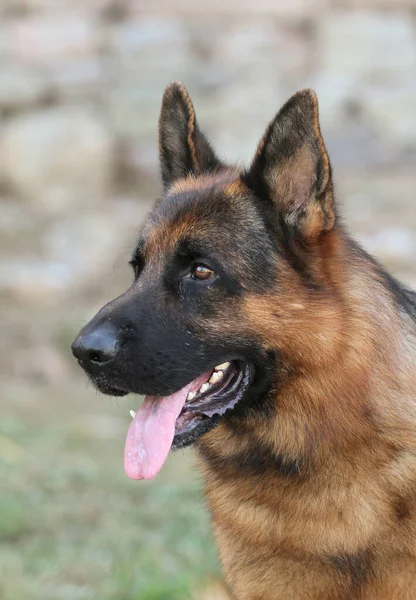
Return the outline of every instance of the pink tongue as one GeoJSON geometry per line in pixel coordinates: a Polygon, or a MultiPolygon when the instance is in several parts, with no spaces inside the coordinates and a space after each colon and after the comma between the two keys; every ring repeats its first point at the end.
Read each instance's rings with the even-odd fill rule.
{"type": "Polygon", "coordinates": [[[175,423],[185,403],[189,391],[196,391],[209,378],[211,371],[195,380],[177,392],[167,397],[153,396],[146,396],[129,427],[126,441],[124,457],[124,466],[126,474],[133,479],[151,479],[157,474],[163,465],[169,453],[175,433],[175,423]]]}

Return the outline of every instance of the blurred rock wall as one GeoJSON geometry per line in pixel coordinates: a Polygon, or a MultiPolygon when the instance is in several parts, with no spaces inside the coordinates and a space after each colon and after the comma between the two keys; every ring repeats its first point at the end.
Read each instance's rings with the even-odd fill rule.
{"type": "Polygon", "coordinates": [[[89,311],[126,284],[126,271],[119,277],[118,264],[125,264],[144,210],[159,191],[157,153],[157,120],[164,86],[172,80],[181,80],[191,92],[200,123],[223,158],[248,162],[266,125],[285,100],[300,87],[313,86],[319,94],[323,130],[334,166],[338,193],[345,203],[348,220],[363,241],[398,275],[415,282],[416,222],[414,199],[416,179],[416,0],[0,0],[0,268],[0,299],[6,312],[4,337],[9,338],[8,372],[20,373],[21,365],[35,363],[23,359],[31,347],[35,356],[46,352],[41,370],[54,363],[49,343],[59,344],[57,331],[67,321],[75,329],[89,311]]]}
{"type": "Polygon", "coordinates": [[[0,185],[8,194],[26,201],[61,207],[89,201],[130,180],[140,183],[157,172],[156,127],[161,96],[166,83],[177,78],[189,87],[201,122],[225,157],[248,161],[263,128],[286,98],[300,87],[313,86],[319,92],[324,132],[338,164],[377,166],[408,163],[416,157],[416,0],[210,0],[113,0],[2,0],[0,11],[0,185]]]}

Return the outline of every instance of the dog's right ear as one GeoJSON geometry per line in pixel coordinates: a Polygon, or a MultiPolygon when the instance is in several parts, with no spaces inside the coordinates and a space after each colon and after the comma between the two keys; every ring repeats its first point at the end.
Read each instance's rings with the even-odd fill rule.
{"type": "Polygon", "coordinates": [[[212,172],[220,168],[222,164],[216,156],[207,140],[198,127],[194,109],[187,90],[180,83],[174,82],[167,87],[164,93],[159,122],[159,153],[164,190],[168,188],[178,179],[184,178],[191,174],[195,175],[212,172]]]}

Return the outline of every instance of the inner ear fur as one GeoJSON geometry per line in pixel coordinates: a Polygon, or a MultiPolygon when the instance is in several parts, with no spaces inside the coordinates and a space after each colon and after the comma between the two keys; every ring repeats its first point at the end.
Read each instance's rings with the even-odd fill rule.
{"type": "Polygon", "coordinates": [[[165,188],[169,188],[174,181],[186,177],[190,174],[196,175],[206,173],[211,173],[222,166],[204,135],[200,130],[198,126],[193,105],[186,89],[182,84],[175,82],[167,87],[164,93],[159,122],[159,152],[163,184],[165,188]]]}
{"type": "Polygon", "coordinates": [[[246,176],[247,183],[267,194],[288,225],[300,232],[305,239],[312,241],[318,237],[321,232],[331,230],[335,221],[331,167],[320,129],[317,96],[313,90],[308,89],[299,92],[290,98],[269,125],[259,144],[251,166],[246,176]]]}

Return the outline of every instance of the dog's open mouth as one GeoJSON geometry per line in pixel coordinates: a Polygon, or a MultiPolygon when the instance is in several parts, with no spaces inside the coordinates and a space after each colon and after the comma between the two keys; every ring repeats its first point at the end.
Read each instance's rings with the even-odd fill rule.
{"type": "Polygon", "coordinates": [[[137,412],[132,411],[133,420],[128,431],[125,450],[125,469],[128,476],[134,479],[150,479],[155,476],[165,462],[175,436],[179,436],[190,432],[198,426],[202,421],[224,413],[235,406],[241,399],[252,381],[253,369],[249,364],[237,360],[219,365],[195,379],[180,390],[167,397],[155,396],[147,396],[137,412]]]}

